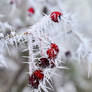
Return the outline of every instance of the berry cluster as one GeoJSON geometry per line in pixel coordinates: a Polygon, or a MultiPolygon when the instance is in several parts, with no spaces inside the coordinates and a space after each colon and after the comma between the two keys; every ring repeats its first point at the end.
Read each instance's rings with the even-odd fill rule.
{"type": "MultiPolygon", "coordinates": [[[[34,88],[37,89],[38,88],[40,83],[42,83],[40,82],[45,80],[44,76],[45,77],[46,77],[45,72],[45,70],[49,68],[50,69],[54,68],[56,65],[55,64],[55,60],[57,57],[59,52],[59,48],[57,44],[53,43],[51,43],[49,47],[45,52],[47,52],[45,54],[47,55],[43,57],[41,53],[40,52],[41,56],[39,60],[38,58],[34,61],[32,62],[35,63],[36,68],[37,67],[33,73],[29,76],[29,83],[33,89],[34,88]]],[[[51,13],[50,17],[53,22],[57,22],[58,23],[60,19],[63,14],[57,11],[55,11],[51,13]]],[[[34,14],[34,9],[33,8],[29,8],[28,11],[29,13],[34,14]]],[[[34,45],[37,46],[34,44],[35,40],[32,44],[33,44],[33,48],[32,46],[33,50],[34,48],[33,49],[34,45]]]]}
{"type": "Polygon", "coordinates": [[[46,52],[48,57],[46,58],[45,56],[44,58],[42,57],[38,60],[36,65],[38,66],[38,70],[35,70],[31,75],[30,77],[29,75],[29,84],[32,86],[30,87],[37,88],[38,88],[40,81],[42,81],[44,79],[44,75],[43,70],[46,68],[51,68],[55,67],[55,62],[54,64],[55,59],[57,56],[59,52],[59,48],[58,47],[55,43],[51,43],[49,50],[48,48],[46,52]]]}

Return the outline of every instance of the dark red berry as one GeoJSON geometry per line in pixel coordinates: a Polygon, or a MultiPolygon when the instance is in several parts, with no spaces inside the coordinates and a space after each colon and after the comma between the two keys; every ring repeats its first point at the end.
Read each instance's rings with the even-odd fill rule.
{"type": "Polygon", "coordinates": [[[11,0],[10,3],[10,4],[14,4],[14,0],[11,0]]]}
{"type": "Polygon", "coordinates": [[[58,47],[55,43],[51,43],[51,48],[52,48],[58,53],[59,52],[59,48],[58,47]]]}
{"type": "Polygon", "coordinates": [[[47,50],[47,54],[49,59],[55,59],[57,55],[55,53],[54,49],[52,48],[47,50]]]}
{"type": "Polygon", "coordinates": [[[52,20],[55,22],[59,22],[59,20],[63,14],[61,12],[55,11],[53,12],[52,12],[50,16],[51,17],[51,21],[52,20]]]}
{"type": "Polygon", "coordinates": [[[30,14],[34,14],[35,12],[34,8],[30,7],[28,10],[28,11],[30,14]]]}
{"type": "Polygon", "coordinates": [[[41,11],[45,14],[49,13],[48,12],[48,10],[46,6],[42,8],[44,9],[41,11]]]}
{"type": "Polygon", "coordinates": [[[71,56],[71,52],[70,51],[66,51],[65,54],[66,57],[70,57],[71,56]]]}
{"type": "Polygon", "coordinates": [[[39,84],[39,80],[38,79],[33,73],[30,77],[29,75],[29,84],[34,88],[38,88],[39,84]]]}
{"type": "Polygon", "coordinates": [[[39,80],[43,80],[44,76],[44,75],[42,71],[43,70],[36,70],[35,72],[34,70],[34,74],[39,80]]]}
{"type": "Polygon", "coordinates": [[[49,60],[46,58],[40,58],[39,62],[39,66],[43,68],[45,68],[49,66],[49,60]]]}
{"type": "Polygon", "coordinates": [[[55,67],[55,65],[51,60],[50,67],[53,68],[55,67]]]}

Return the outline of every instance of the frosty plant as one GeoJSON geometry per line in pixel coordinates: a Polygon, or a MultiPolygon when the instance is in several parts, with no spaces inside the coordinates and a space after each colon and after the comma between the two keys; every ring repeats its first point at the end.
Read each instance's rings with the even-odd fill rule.
{"type": "MultiPolygon", "coordinates": [[[[1,45],[3,41],[4,47],[5,45],[8,49],[8,44],[16,46],[20,45],[20,46],[27,43],[29,48],[25,49],[29,51],[29,57],[28,55],[29,62],[27,62],[29,66],[29,84],[28,84],[33,92],[41,92],[41,90],[44,90],[44,92],[48,92],[48,90],[53,90],[52,81],[53,76],[57,76],[60,75],[56,73],[56,70],[59,69],[66,69],[66,67],[62,66],[63,61],[61,60],[65,60],[66,57],[71,57],[72,60],[83,61],[86,57],[91,64],[90,58],[91,60],[92,54],[90,47],[88,45],[88,39],[84,39],[82,35],[76,31],[76,30],[73,23],[72,17],[60,11],[54,11],[49,15],[45,15],[42,19],[42,20],[37,23],[30,28],[25,32],[20,34],[18,34],[14,31],[11,30],[14,30],[10,25],[9,28],[11,31],[11,33],[7,35],[0,33],[0,43],[1,45]],[[76,39],[78,40],[74,42],[76,43],[77,41],[77,49],[74,51],[67,50],[65,46],[67,42],[70,46],[71,42],[66,38],[71,34],[72,39],[74,37],[78,38],[76,39]],[[67,39],[67,41],[65,40],[67,39]],[[64,55],[65,53],[65,57],[64,55]]],[[[29,15],[33,15],[35,12],[34,8],[32,7],[31,6],[28,10],[29,15]]],[[[0,50],[0,57],[2,56],[3,58],[2,51],[3,50],[0,50]]],[[[7,27],[9,25],[4,25],[4,27],[7,27]]],[[[12,3],[15,0],[11,0],[12,3]]],[[[89,71],[90,73],[90,69],[89,67],[89,71]]],[[[5,60],[4,58],[3,60],[5,60]]],[[[2,23],[1,24],[2,26],[2,23]]]]}
{"type": "Polygon", "coordinates": [[[33,30],[30,38],[29,39],[29,87],[30,85],[32,89],[37,92],[38,90],[38,92],[42,90],[45,90],[43,91],[48,92],[48,89],[53,89],[51,83],[50,84],[51,78],[54,74],[55,76],[55,70],[58,68],[64,68],[60,65],[59,67],[59,63],[63,62],[62,61],[58,61],[59,59],[58,55],[60,52],[58,45],[50,39],[49,38],[49,29],[47,28],[48,26],[49,24],[53,26],[53,23],[59,23],[59,20],[60,22],[62,18],[62,14],[60,12],[56,11],[50,14],[52,15],[49,16],[45,16],[43,20],[32,28],[31,30],[33,30]],[[48,83],[50,87],[46,86],[47,84],[48,83]],[[46,23],[43,24],[43,22],[45,22],[46,20],[46,23]],[[38,28],[37,30],[35,29],[38,28]],[[46,25],[47,27],[45,27],[46,25]]]}
{"type": "MultiPolygon", "coordinates": [[[[28,65],[29,63],[29,85],[32,89],[33,91],[38,92],[42,90],[45,90],[43,91],[48,92],[48,88],[49,89],[53,90],[52,83],[51,83],[53,74],[54,75],[58,75],[55,72],[57,68],[59,68],[63,69],[64,67],[61,66],[61,60],[59,44],[56,39],[51,38],[50,34],[51,35],[53,36],[53,32],[49,32],[54,30],[51,30],[53,29],[48,27],[54,27],[56,28],[56,34],[58,30],[59,29],[57,29],[59,25],[61,25],[60,21],[63,21],[62,16],[64,15],[58,11],[54,11],[48,16],[46,15],[41,21],[34,25],[25,32],[19,35],[15,33],[17,32],[11,30],[13,28],[11,27],[10,27],[11,33],[7,35],[5,37],[3,33],[1,37],[1,41],[5,40],[4,41],[4,44],[7,48],[8,44],[10,44],[18,47],[18,45],[26,44],[27,41],[28,45],[28,49],[25,50],[29,50],[29,57],[28,55],[29,60],[28,65]],[[48,84],[49,86],[46,85],[48,84]],[[55,27],[56,25],[57,27],[55,27]]],[[[34,12],[33,8],[29,8],[28,12],[34,13],[34,12]]]]}

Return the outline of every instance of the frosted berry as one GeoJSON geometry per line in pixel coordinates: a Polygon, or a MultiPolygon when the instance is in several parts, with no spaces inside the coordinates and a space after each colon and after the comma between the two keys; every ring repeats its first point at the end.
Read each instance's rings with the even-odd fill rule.
{"type": "Polygon", "coordinates": [[[61,12],[55,11],[53,12],[52,12],[50,16],[51,20],[55,22],[59,22],[59,20],[60,20],[62,15],[63,15],[61,12]]]}
{"type": "Polygon", "coordinates": [[[44,75],[42,71],[43,70],[36,70],[35,72],[34,70],[34,74],[39,80],[43,80],[44,76],[44,75]]]}
{"type": "Polygon", "coordinates": [[[59,52],[59,48],[58,47],[55,43],[51,43],[51,48],[52,48],[58,53],[59,52]]]}
{"type": "Polygon", "coordinates": [[[34,14],[35,12],[34,8],[30,7],[28,10],[29,14],[34,14]]]}
{"type": "Polygon", "coordinates": [[[40,67],[45,68],[49,66],[49,60],[46,58],[40,58],[39,63],[38,63],[40,67]]]}
{"type": "Polygon", "coordinates": [[[34,88],[38,88],[39,84],[39,80],[38,79],[33,73],[30,77],[29,75],[29,84],[34,88]]]}
{"type": "Polygon", "coordinates": [[[52,48],[47,50],[47,54],[49,59],[55,59],[57,55],[55,53],[54,49],[52,48]]]}
{"type": "Polygon", "coordinates": [[[43,72],[41,71],[43,70],[36,70],[31,74],[33,75],[29,76],[29,84],[34,88],[38,88],[39,84],[39,81],[42,80],[43,80],[44,76],[43,72]]]}

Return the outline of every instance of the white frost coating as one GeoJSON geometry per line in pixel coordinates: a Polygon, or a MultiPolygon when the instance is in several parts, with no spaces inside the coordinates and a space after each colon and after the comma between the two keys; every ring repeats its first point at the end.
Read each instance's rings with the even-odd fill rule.
{"type": "Polygon", "coordinates": [[[1,39],[0,41],[0,67],[7,67],[6,58],[4,56],[4,48],[5,50],[4,46],[5,48],[4,44],[5,45],[1,39]]]}
{"type": "MultiPolygon", "coordinates": [[[[35,56],[40,55],[42,56],[40,57],[47,57],[46,52],[46,51],[50,46],[51,43],[56,43],[59,47],[61,49],[62,41],[61,39],[64,38],[67,33],[68,30],[65,29],[65,26],[69,25],[68,24],[67,20],[65,23],[65,19],[61,17],[61,21],[60,19],[59,23],[57,23],[53,22],[50,18],[50,16],[45,16],[41,21],[36,24],[37,25],[32,26],[32,28],[27,31],[32,33],[31,34],[29,37],[29,46],[28,44],[29,48],[28,46],[29,50],[29,74],[31,77],[32,72],[37,69],[40,69],[36,66],[36,62],[35,59],[39,59],[40,58],[35,56]],[[36,46],[37,45],[39,46],[39,50],[35,52],[33,52],[34,48],[32,47],[36,46]]],[[[48,92],[47,88],[48,89],[52,89],[53,91],[52,85],[49,81],[53,76],[57,76],[56,72],[55,74],[57,68],[62,69],[67,69],[64,67],[62,67],[61,62],[62,56],[61,52],[62,50],[60,50],[59,53],[60,53],[56,59],[55,62],[52,63],[55,63],[56,67],[51,69],[49,68],[47,68],[43,70],[45,78],[44,76],[44,78],[42,82],[41,81],[38,88],[39,89],[35,91],[38,92],[41,90],[41,88],[46,92],[48,92]],[[46,81],[50,86],[50,88],[46,87],[46,81]]],[[[34,88],[33,90],[35,90],[34,88]]]]}
{"type": "MultiPolygon", "coordinates": [[[[38,90],[34,90],[37,91],[35,92],[40,91],[41,87],[45,92],[48,92],[46,85],[46,82],[48,82],[52,89],[52,85],[49,82],[50,79],[51,81],[52,76],[56,75],[55,71],[59,68],[62,69],[67,69],[64,67],[62,67],[61,62],[63,61],[61,61],[63,57],[63,50],[65,50],[71,45],[77,44],[76,48],[78,48],[70,53],[74,53],[73,57],[76,57],[77,62],[78,61],[82,61],[86,58],[88,58],[88,62],[90,62],[90,60],[89,53],[92,52],[90,46],[89,48],[89,44],[91,41],[91,40],[89,41],[89,40],[85,38],[74,28],[74,24],[72,24],[72,20],[70,16],[64,15],[65,16],[61,16],[61,20],[59,20],[59,23],[56,23],[51,20],[50,16],[46,16],[39,22],[31,27],[32,28],[27,29],[27,32],[29,33],[25,33],[18,35],[16,34],[11,32],[12,35],[9,38],[8,36],[3,39],[5,43],[5,44],[7,48],[7,44],[9,44],[17,46],[17,43],[23,43],[28,42],[29,56],[29,75],[31,75],[34,70],[38,69],[38,67],[36,65],[35,59],[39,59],[40,58],[35,56],[40,55],[42,56],[40,57],[47,57],[46,52],[46,51],[50,46],[51,43],[56,43],[58,46],[60,50],[58,55],[54,63],[55,63],[56,67],[52,69],[49,68],[43,71],[45,75],[44,79],[43,80],[40,84],[38,90]],[[72,40],[67,41],[65,40],[69,40],[67,38],[71,33],[71,36],[72,40]],[[38,45],[39,49],[34,49],[34,45],[35,46],[38,45]],[[75,40],[74,39],[75,37],[77,40],[77,41],[75,40]],[[32,50],[36,50],[35,52],[32,50]],[[73,40],[75,42],[72,42],[73,40]],[[67,47],[64,47],[65,46],[67,47]]],[[[89,77],[91,72],[90,71],[90,67],[89,65],[88,77],[89,77]]],[[[2,39],[4,37],[2,33],[1,36],[2,39]]],[[[7,26],[6,24],[5,26],[7,26]]],[[[3,27],[2,29],[4,29],[3,27]]]]}
{"type": "Polygon", "coordinates": [[[4,56],[1,54],[0,55],[0,67],[8,67],[4,56]]]}

